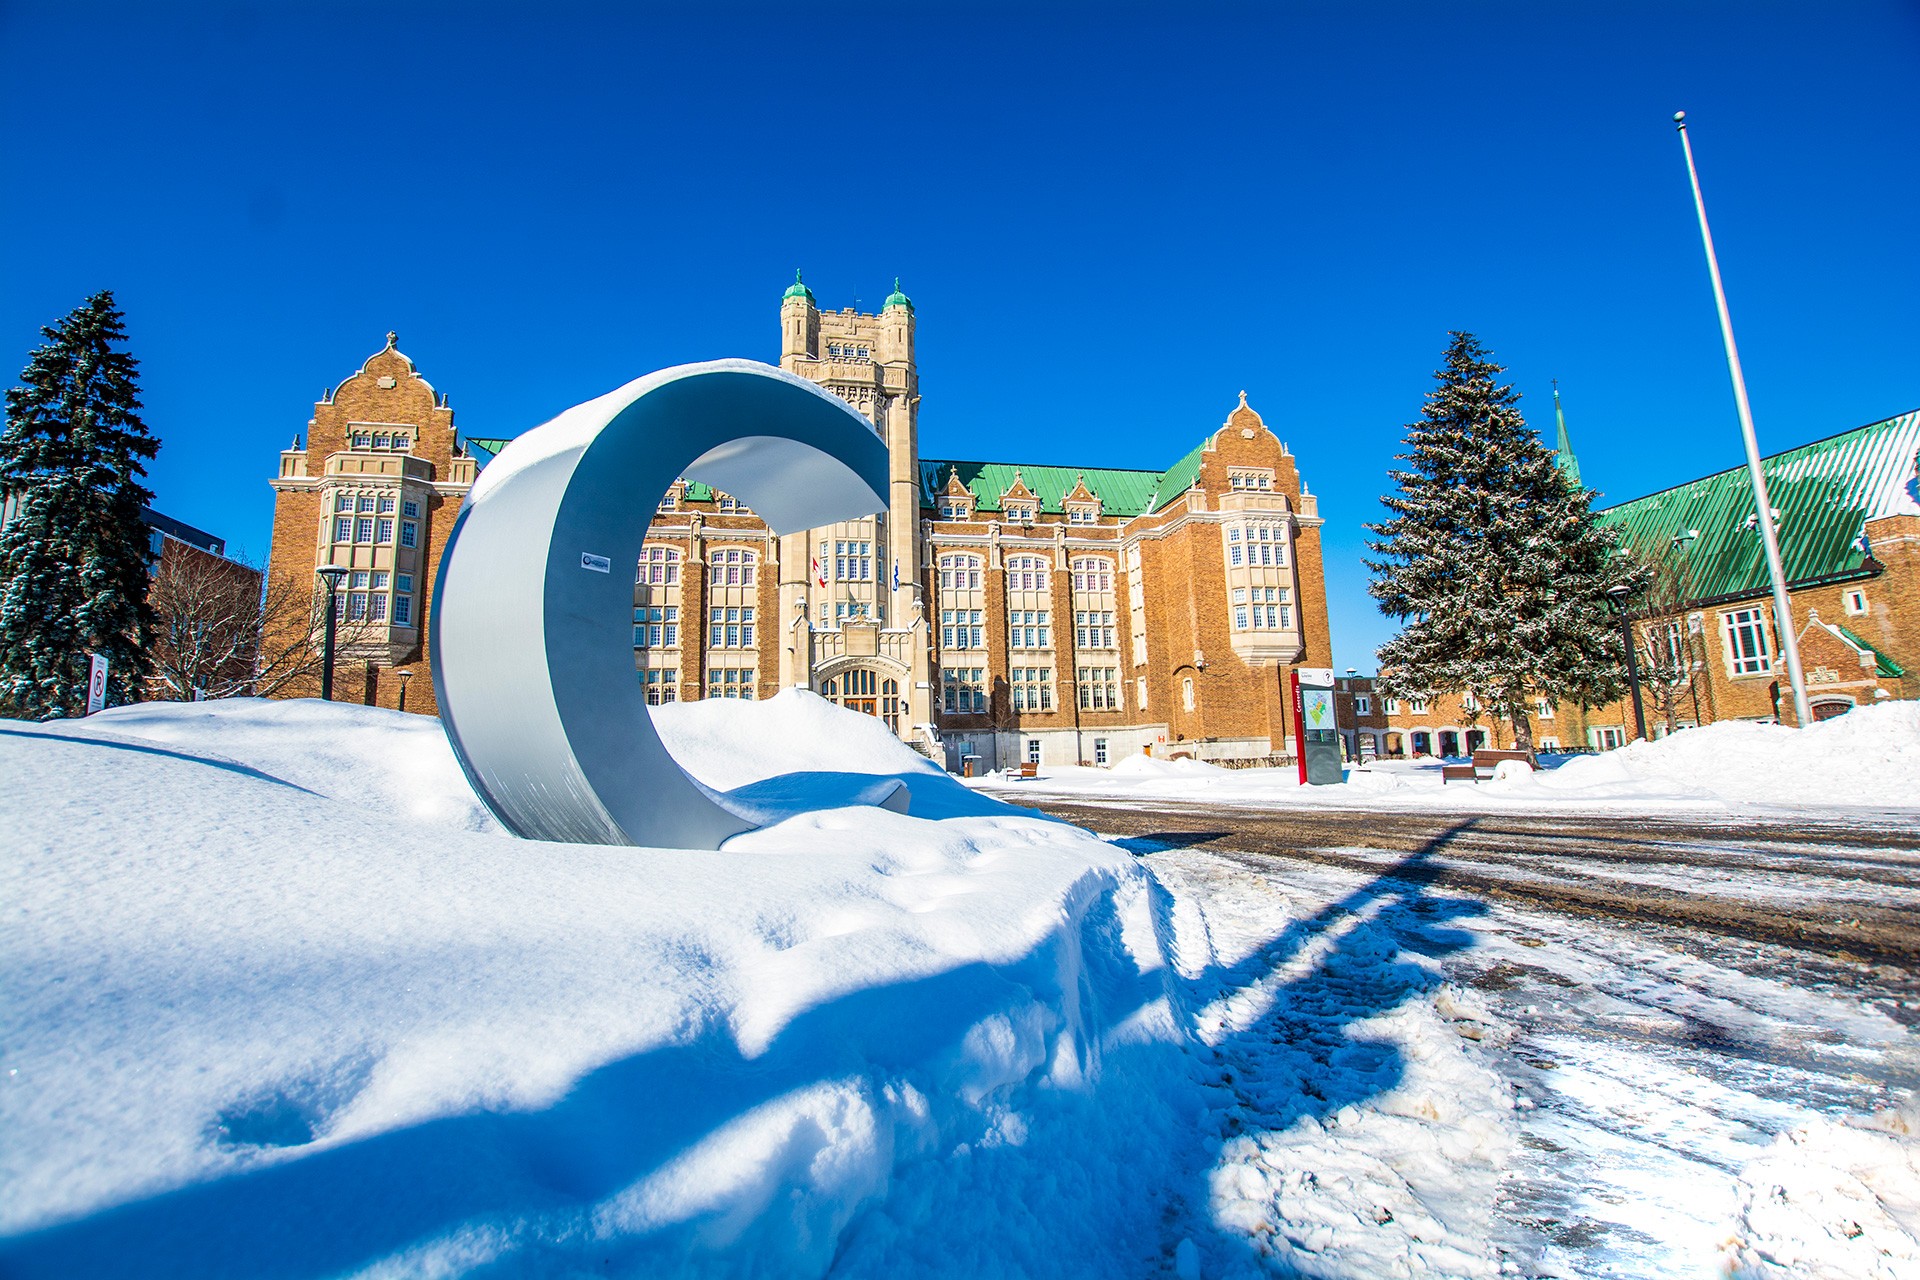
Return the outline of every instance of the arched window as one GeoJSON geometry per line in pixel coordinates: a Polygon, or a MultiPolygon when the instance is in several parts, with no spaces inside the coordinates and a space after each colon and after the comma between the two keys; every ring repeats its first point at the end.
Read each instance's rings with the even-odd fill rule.
{"type": "Polygon", "coordinates": [[[655,585],[677,585],[679,581],[681,554],[679,549],[668,546],[649,544],[643,547],[636,573],[636,584],[655,585]]]}
{"type": "Polygon", "coordinates": [[[754,585],[757,562],[757,551],[737,548],[715,548],[709,555],[709,585],[715,587],[754,585]]]}
{"type": "Polygon", "coordinates": [[[1194,682],[1191,677],[1184,677],[1182,685],[1182,698],[1184,710],[1190,712],[1195,709],[1195,693],[1194,682]]]}

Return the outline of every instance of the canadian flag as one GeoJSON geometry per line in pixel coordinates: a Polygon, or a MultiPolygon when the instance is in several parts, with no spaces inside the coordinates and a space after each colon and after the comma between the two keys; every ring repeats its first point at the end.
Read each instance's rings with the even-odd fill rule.
{"type": "Polygon", "coordinates": [[[818,557],[814,557],[811,562],[811,567],[820,587],[824,589],[827,585],[818,557]]]}

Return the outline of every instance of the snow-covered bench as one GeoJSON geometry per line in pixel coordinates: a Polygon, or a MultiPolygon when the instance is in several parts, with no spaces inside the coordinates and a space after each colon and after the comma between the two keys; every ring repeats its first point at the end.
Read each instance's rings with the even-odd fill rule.
{"type": "Polygon", "coordinates": [[[1515,760],[1532,764],[1532,758],[1529,752],[1512,750],[1480,749],[1473,752],[1471,763],[1443,765],[1442,774],[1443,784],[1455,781],[1468,781],[1475,782],[1490,779],[1501,761],[1515,760]]]}

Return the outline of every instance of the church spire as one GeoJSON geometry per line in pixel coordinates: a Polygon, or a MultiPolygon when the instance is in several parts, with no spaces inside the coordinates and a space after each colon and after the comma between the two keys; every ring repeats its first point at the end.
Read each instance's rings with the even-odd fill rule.
{"type": "Polygon", "coordinates": [[[1558,389],[1557,378],[1553,382],[1553,392],[1556,422],[1556,462],[1575,488],[1583,487],[1578,461],[1570,442],[1558,389]]]}

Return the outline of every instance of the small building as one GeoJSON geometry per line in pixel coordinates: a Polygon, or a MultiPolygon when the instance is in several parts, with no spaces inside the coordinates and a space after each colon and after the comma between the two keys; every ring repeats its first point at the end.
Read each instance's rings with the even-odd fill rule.
{"type": "MultiPolygon", "coordinates": [[[[1920,698],[1920,409],[1763,458],[1812,714],[1821,720],[1879,700],[1920,698]]],[[[1623,551],[1655,566],[1654,587],[1630,603],[1626,624],[1633,634],[1648,736],[1727,719],[1793,721],[1794,708],[1775,620],[1768,572],[1747,469],[1739,466],[1603,509],[1599,519],[1619,532],[1623,551]]],[[[1397,743],[1407,754],[1458,755],[1478,745],[1511,746],[1512,726],[1484,717],[1468,691],[1417,702],[1386,700],[1388,755],[1397,743]]],[[[1532,721],[1537,747],[1608,750],[1636,736],[1632,701],[1627,698],[1597,709],[1536,705],[1532,721]]],[[[1562,431],[1563,464],[1572,456],[1562,431]]]]}

